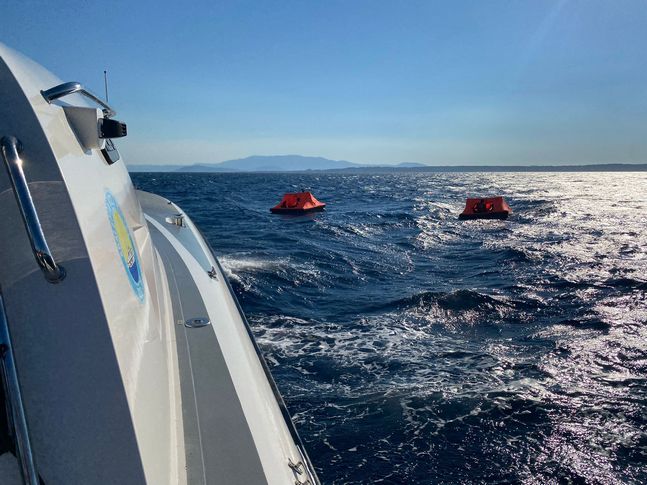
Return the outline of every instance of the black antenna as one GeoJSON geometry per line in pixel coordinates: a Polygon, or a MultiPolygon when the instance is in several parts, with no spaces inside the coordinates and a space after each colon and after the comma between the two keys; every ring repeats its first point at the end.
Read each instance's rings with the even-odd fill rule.
{"type": "Polygon", "coordinates": [[[105,96],[106,102],[109,102],[108,93],[108,87],[107,72],[108,71],[104,70],[104,80],[105,92],[105,96]]]}

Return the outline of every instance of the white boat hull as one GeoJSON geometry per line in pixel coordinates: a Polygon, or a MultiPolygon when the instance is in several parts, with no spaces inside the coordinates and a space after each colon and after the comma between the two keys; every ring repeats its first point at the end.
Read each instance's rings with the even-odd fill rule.
{"type": "Polygon", "coordinates": [[[230,288],[214,256],[189,218],[183,214],[183,225],[177,225],[180,208],[157,196],[135,191],[122,160],[110,165],[99,148],[89,148],[78,128],[71,120],[70,107],[93,107],[77,93],[49,104],[40,92],[62,82],[33,62],[0,44],[0,136],[14,136],[22,143],[22,164],[43,231],[57,263],[65,269],[66,278],[56,284],[47,281],[36,262],[12,184],[5,170],[0,170],[0,208],[4,216],[0,244],[0,287],[16,362],[35,466],[45,484],[108,483],[316,483],[316,478],[230,288]]]}

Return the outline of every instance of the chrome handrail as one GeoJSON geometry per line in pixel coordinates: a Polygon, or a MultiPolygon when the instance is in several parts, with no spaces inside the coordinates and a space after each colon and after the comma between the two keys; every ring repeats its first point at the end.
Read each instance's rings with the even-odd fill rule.
{"type": "Polygon", "coordinates": [[[51,283],[57,283],[63,280],[66,274],[64,268],[57,264],[47,243],[22,166],[23,162],[20,156],[22,149],[21,143],[14,136],[5,136],[0,141],[0,149],[13,189],[14,194],[19,207],[36,261],[42,270],[47,281],[51,283]]]}
{"type": "Polygon", "coordinates": [[[55,100],[71,94],[78,93],[92,100],[104,108],[103,111],[105,117],[109,118],[116,115],[116,111],[105,101],[83,87],[83,85],[77,82],[68,82],[53,87],[49,89],[40,91],[47,102],[50,103],[55,100]]]}
{"type": "Polygon", "coordinates": [[[0,365],[6,393],[6,401],[10,419],[13,425],[13,433],[15,438],[16,454],[20,464],[23,481],[26,485],[39,485],[39,480],[31,444],[25,410],[23,405],[21,389],[14,357],[12,344],[2,294],[0,294],[0,365]]]}

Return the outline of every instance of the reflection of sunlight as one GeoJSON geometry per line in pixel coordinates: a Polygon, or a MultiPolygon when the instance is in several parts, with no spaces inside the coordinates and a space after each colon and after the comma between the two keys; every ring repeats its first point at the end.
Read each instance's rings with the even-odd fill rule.
{"type": "Polygon", "coordinates": [[[631,417],[637,410],[634,403],[638,397],[634,388],[636,383],[643,382],[646,369],[644,357],[647,353],[647,331],[643,326],[627,327],[616,325],[607,333],[591,332],[583,333],[568,327],[554,326],[541,333],[544,338],[552,337],[560,351],[552,353],[541,363],[542,370],[555,377],[546,387],[552,391],[550,398],[551,405],[556,407],[551,430],[544,443],[537,458],[538,464],[545,469],[557,463],[582,477],[594,477],[602,483],[617,483],[609,456],[637,446],[644,435],[639,424],[631,417]]]}
{"type": "MultiPolygon", "coordinates": [[[[647,219],[644,195],[647,185],[646,174],[573,173],[569,174],[533,174],[532,188],[528,188],[526,174],[480,175],[480,183],[491,191],[493,186],[501,186],[513,202],[514,215],[504,226],[487,223],[477,225],[454,224],[450,219],[439,221],[432,211],[440,202],[421,203],[417,220],[419,249],[431,253],[469,243],[480,252],[484,249],[512,270],[525,299],[534,299],[551,314],[550,325],[538,331],[533,338],[554,343],[554,349],[537,353],[522,345],[489,343],[486,353],[498,362],[489,368],[481,358],[481,393],[495,390],[514,393],[514,400],[534,400],[551,418],[539,426],[540,438],[533,459],[519,471],[531,482],[541,476],[548,480],[551,470],[555,475],[594,478],[604,484],[617,482],[617,475],[611,457],[638,446],[644,438],[635,402],[644,390],[647,360],[647,300],[645,293],[647,282],[647,219]],[[535,374],[513,370],[526,366],[538,368],[535,374]]],[[[454,331],[464,331],[464,324],[478,325],[485,315],[472,311],[463,312],[453,324],[450,314],[435,311],[419,316],[441,322],[454,331]]],[[[521,318],[517,311],[509,311],[501,319],[521,318]]],[[[463,385],[460,392],[469,392],[470,388],[463,385]]]]}
{"type": "Polygon", "coordinates": [[[520,60],[515,79],[519,78],[528,65],[530,65],[538,54],[544,41],[549,34],[551,30],[568,0],[556,0],[530,38],[520,60]]]}

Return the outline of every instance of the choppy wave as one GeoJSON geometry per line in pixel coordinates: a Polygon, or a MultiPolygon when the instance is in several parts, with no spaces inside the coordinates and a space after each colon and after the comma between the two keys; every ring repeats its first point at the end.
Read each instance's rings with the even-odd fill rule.
{"type": "Polygon", "coordinates": [[[136,184],[174,200],[197,222],[221,256],[220,260],[239,297],[324,483],[643,483],[647,481],[647,256],[647,174],[418,174],[373,175],[315,174],[140,174],[135,177],[136,184]],[[506,221],[457,221],[466,195],[506,195],[515,213],[506,221]],[[304,217],[276,217],[267,211],[285,191],[307,186],[329,206],[326,212],[304,217]]]}

